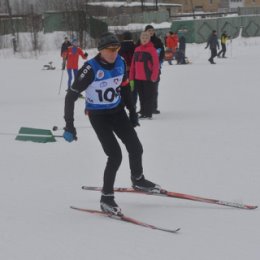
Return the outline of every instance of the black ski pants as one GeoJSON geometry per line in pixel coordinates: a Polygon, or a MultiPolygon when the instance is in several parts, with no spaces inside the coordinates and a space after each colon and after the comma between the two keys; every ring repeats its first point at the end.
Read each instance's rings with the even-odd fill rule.
{"type": "Polygon", "coordinates": [[[217,49],[215,48],[211,48],[211,56],[209,60],[213,62],[213,60],[217,55],[217,49]]]}
{"type": "Polygon", "coordinates": [[[157,89],[158,91],[158,84],[154,82],[151,81],[135,80],[135,86],[137,89],[139,97],[140,103],[140,114],[148,117],[152,117],[152,113],[153,113],[156,91],[157,89]]]}
{"type": "Polygon", "coordinates": [[[143,173],[142,162],[142,157],[143,149],[136,132],[133,127],[124,109],[119,111],[112,114],[93,114],[89,113],[89,118],[92,125],[102,146],[105,153],[108,157],[106,165],[104,172],[103,187],[103,194],[109,194],[113,193],[114,184],[116,176],[117,170],[118,170],[122,160],[122,154],[120,146],[117,140],[116,135],[123,142],[126,148],[129,155],[129,161],[131,173],[131,176],[135,177],[139,177],[143,173]]]}
{"type": "Polygon", "coordinates": [[[156,112],[158,108],[158,104],[159,88],[159,80],[154,84],[154,88],[153,101],[153,105],[152,112],[156,112]]]}

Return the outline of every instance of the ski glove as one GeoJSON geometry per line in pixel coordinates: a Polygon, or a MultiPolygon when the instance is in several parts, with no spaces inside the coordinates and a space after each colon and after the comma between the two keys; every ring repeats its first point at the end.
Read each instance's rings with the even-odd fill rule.
{"type": "Polygon", "coordinates": [[[139,115],[135,112],[130,112],[129,117],[131,123],[133,127],[140,126],[138,116],[139,115]]]}
{"type": "Polygon", "coordinates": [[[76,142],[77,138],[77,133],[75,127],[65,127],[64,130],[63,138],[68,142],[71,142],[75,140],[76,142]]]}
{"type": "Polygon", "coordinates": [[[129,83],[131,92],[135,91],[134,90],[134,86],[135,84],[134,80],[130,80],[130,82],[129,83]]]}

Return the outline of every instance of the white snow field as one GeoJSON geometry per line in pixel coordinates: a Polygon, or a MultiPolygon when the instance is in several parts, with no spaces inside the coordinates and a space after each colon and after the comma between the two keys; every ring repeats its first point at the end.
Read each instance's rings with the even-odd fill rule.
{"type": "MultiPolygon", "coordinates": [[[[78,133],[78,141],[70,144],[58,137],[55,143],[39,143],[16,141],[15,137],[21,126],[50,129],[55,125],[62,129],[64,125],[63,114],[67,74],[65,70],[60,94],[58,94],[61,75],[61,61],[58,50],[43,53],[37,57],[26,58],[16,57],[6,51],[0,51],[1,90],[0,101],[0,159],[0,260],[70,260],[81,259],[168,260],[258,260],[260,256],[259,244],[260,238],[259,209],[246,210],[178,199],[129,194],[116,194],[116,200],[126,215],[148,223],[167,228],[181,227],[179,234],[172,234],[145,228],[103,217],[77,211],[70,209],[71,205],[94,209],[99,209],[100,193],[80,190],[82,185],[101,186],[106,158],[84,111],[84,99],[77,100],[75,111],[75,123],[78,133]],[[52,60],[57,70],[47,71],[42,69],[43,65],[52,60]]],[[[145,176],[168,190],[222,200],[260,205],[260,83],[260,38],[237,38],[227,45],[227,59],[215,59],[216,65],[209,65],[209,50],[205,50],[205,44],[187,45],[187,56],[193,61],[191,65],[172,65],[163,63],[159,95],[159,107],[161,114],[148,121],[141,121],[141,127],[135,128],[144,148],[143,163],[145,176]]],[[[124,158],[116,179],[116,186],[126,187],[131,185],[127,153],[122,144],[124,158]]],[[[97,50],[89,50],[90,58],[97,50]]],[[[61,135],[61,130],[54,133],[61,135]]]]}

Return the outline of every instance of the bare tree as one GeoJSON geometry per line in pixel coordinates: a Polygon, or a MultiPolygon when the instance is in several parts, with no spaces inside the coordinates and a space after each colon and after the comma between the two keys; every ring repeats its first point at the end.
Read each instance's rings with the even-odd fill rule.
{"type": "Polygon", "coordinates": [[[12,12],[10,5],[9,0],[6,0],[6,4],[8,13],[9,15],[11,26],[12,36],[12,40],[14,53],[18,52],[17,51],[17,42],[15,32],[15,28],[13,19],[12,12]]]}

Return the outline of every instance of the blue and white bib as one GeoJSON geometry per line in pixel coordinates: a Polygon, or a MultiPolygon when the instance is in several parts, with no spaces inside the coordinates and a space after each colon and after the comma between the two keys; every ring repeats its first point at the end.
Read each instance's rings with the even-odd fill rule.
{"type": "Polygon", "coordinates": [[[116,59],[114,68],[110,70],[105,69],[94,59],[89,60],[88,62],[91,66],[93,70],[95,76],[94,80],[87,88],[85,92],[86,100],[86,110],[95,110],[112,109],[118,106],[121,100],[121,97],[118,91],[119,86],[120,86],[123,79],[125,66],[122,58],[118,55],[116,59]]]}

